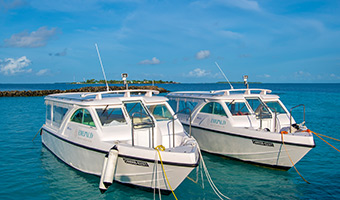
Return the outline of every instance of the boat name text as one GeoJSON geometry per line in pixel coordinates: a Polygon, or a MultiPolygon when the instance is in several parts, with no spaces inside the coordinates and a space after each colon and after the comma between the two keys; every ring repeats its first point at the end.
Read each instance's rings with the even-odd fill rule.
{"type": "Polygon", "coordinates": [[[253,144],[258,145],[266,146],[270,147],[274,147],[274,144],[272,142],[268,142],[259,140],[252,140],[253,144]]]}
{"type": "Polygon", "coordinates": [[[149,167],[148,163],[144,161],[135,160],[133,159],[123,158],[123,159],[126,164],[139,165],[137,166],[149,167]]]}
{"type": "Polygon", "coordinates": [[[212,123],[219,125],[226,125],[226,121],[225,120],[221,120],[212,118],[211,120],[211,124],[212,123]]]}
{"type": "Polygon", "coordinates": [[[85,131],[79,130],[78,131],[78,136],[80,136],[88,138],[93,138],[93,133],[85,131]]]}

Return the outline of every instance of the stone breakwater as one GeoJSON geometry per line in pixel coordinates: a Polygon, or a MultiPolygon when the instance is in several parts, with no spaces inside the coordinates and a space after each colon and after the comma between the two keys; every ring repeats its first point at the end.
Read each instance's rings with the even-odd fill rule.
{"type": "MultiPolygon", "coordinates": [[[[106,91],[106,87],[104,86],[99,86],[97,87],[84,87],[76,89],[62,90],[57,89],[53,90],[36,90],[30,91],[32,90],[24,91],[20,91],[16,90],[12,91],[0,91],[0,97],[26,97],[41,96],[45,96],[50,94],[61,93],[83,92],[95,92],[106,91]]],[[[164,93],[169,92],[169,91],[163,88],[155,86],[129,86],[129,89],[133,90],[134,89],[141,89],[156,90],[160,92],[160,93],[164,93]]],[[[124,86],[118,87],[120,86],[109,86],[110,90],[124,90],[125,88],[124,86]]]]}

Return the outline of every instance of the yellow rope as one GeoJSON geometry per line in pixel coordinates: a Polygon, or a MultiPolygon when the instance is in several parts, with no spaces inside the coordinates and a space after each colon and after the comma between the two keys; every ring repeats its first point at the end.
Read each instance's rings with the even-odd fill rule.
{"type": "MultiPolygon", "coordinates": [[[[320,136],[318,135],[322,135],[315,132],[311,131],[313,133],[322,140],[329,145],[339,152],[340,152],[340,150],[336,148],[325,140],[320,136]]],[[[336,140],[338,139],[332,138],[330,139],[334,139],[336,140]]],[[[325,136],[329,138],[331,137],[325,136]]]]}
{"type": "Polygon", "coordinates": [[[176,200],[178,200],[171,186],[166,174],[162,160],[161,155],[159,150],[164,151],[165,149],[166,148],[162,145],[158,145],[155,149],[157,150],[161,163],[162,169],[167,182],[170,188],[170,189],[176,200]]]}
{"type": "Polygon", "coordinates": [[[198,178],[196,181],[191,178],[192,177],[187,176],[186,178],[187,178],[193,182],[197,184],[198,180],[198,178]]]}
{"type": "Polygon", "coordinates": [[[306,183],[310,184],[299,172],[295,166],[295,165],[290,156],[286,148],[283,137],[283,133],[281,133],[282,142],[286,152],[294,168],[299,175],[306,183]]]}

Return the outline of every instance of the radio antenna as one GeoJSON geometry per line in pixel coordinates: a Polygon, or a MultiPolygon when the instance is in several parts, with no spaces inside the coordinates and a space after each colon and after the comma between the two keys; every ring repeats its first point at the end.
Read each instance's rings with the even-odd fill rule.
{"type": "Polygon", "coordinates": [[[98,47],[99,46],[95,43],[96,48],[98,56],[102,70],[106,85],[107,91],[109,91],[109,88],[106,77],[103,66],[101,58],[98,47]]]}
{"type": "Polygon", "coordinates": [[[215,63],[216,65],[219,69],[222,74],[229,84],[231,88],[231,89],[235,89],[233,87],[224,73],[216,61],[215,63]]]}

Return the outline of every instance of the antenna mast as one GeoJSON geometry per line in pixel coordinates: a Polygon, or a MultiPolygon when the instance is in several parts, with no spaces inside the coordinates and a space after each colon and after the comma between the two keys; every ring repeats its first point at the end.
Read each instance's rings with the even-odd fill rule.
{"type": "Polygon", "coordinates": [[[216,61],[215,63],[216,65],[219,69],[222,74],[229,84],[231,88],[231,89],[235,89],[233,87],[226,76],[221,69],[217,63],[216,61]]]}
{"type": "Polygon", "coordinates": [[[100,54],[98,49],[98,45],[95,43],[96,48],[100,63],[102,70],[106,85],[107,91],[109,91],[109,88],[106,77],[103,66],[100,54]]]}

